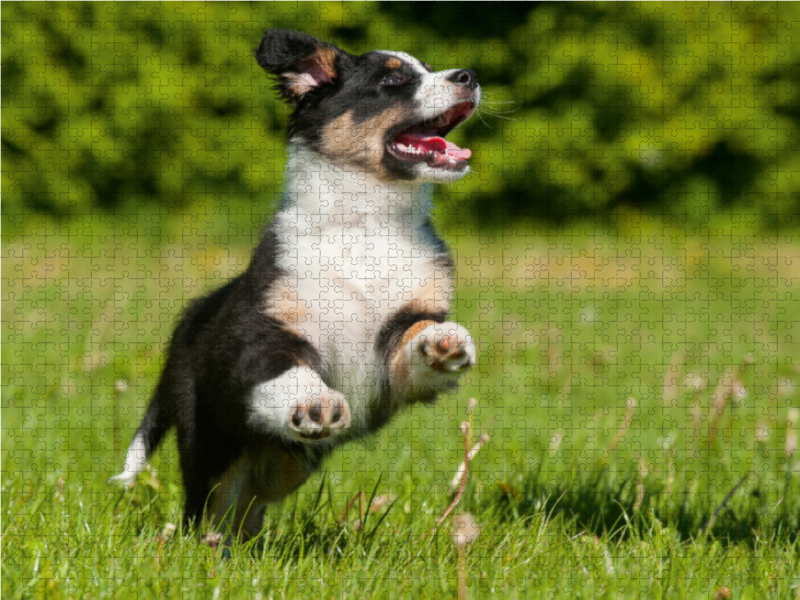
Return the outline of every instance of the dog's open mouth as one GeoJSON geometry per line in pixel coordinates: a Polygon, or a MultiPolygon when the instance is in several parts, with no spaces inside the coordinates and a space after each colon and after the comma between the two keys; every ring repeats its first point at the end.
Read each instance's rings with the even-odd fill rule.
{"type": "Polygon", "coordinates": [[[463,102],[452,107],[433,120],[424,122],[401,131],[392,137],[387,144],[387,149],[391,155],[403,161],[416,162],[424,162],[435,168],[458,169],[465,168],[467,159],[472,155],[470,150],[459,147],[455,144],[444,139],[446,135],[471,115],[475,106],[473,102],[463,102]]]}

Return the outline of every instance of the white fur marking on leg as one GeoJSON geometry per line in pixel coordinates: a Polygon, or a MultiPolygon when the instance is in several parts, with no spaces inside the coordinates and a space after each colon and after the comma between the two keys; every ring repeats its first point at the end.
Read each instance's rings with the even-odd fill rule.
{"type": "Polygon", "coordinates": [[[144,468],[147,459],[144,436],[140,433],[137,433],[131,443],[126,455],[125,464],[123,472],[109,479],[108,483],[118,482],[124,485],[129,485],[135,482],[137,475],[144,468]]]}
{"type": "Polygon", "coordinates": [[[255,429],[266,432],[274,432],[284,430],[288,425],[289,419],[300,398],[316,393],[320,393],[327,388],[317,373],[307,366],[295,366],[274,379],[257,385],[253,389],[250,396],[248,424],[255,429]]]}
{"type": "Polygon", "coordinates": [[[350,409],[343,395],[327,386],[317,372],[306,366],[296,366],[273,380],[255,386],[250,397],[248,424],[258,431],[279,433],[294,440],[310,441],[314,439],[324,439],[332,435],[340,435],[351,423],[350,409]]]}

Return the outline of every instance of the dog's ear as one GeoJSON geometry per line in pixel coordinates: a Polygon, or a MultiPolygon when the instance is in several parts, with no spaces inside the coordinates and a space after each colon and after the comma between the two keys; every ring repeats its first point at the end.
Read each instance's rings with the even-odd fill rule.
{"type": "Polygon", "coordinates": [[[295,103],[307,93],[337,79],[349,55],[337,47],[306,34],[284,29],[270,29],[265,31],[263,38],[255,53],[256,60],[261,67],[278,78],[278,88],[284,97],[295,103]]]}

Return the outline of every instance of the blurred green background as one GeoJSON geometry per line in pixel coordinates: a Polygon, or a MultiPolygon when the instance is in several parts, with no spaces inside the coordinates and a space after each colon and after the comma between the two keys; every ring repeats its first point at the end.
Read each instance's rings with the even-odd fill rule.
{"type": "Polygon", "coordinates": [[[669,219],[707,224],[716,214],[740,215],[765,230],[797,225],[800,205],[800,158],[796,133],[800,116],[800,45],[794,42],[800,7],[797,3],[640,4],[636,3],[184,3],[2,3],[2,43],[2,203],[6,231],[20,230],[30,215],[161,214],[142,228],[157,235],[170,232],[170,215],[206,212],[231,217],[225,228],[260,223],[282,186],[285,108],[251,55],[265,26],[303,29],[356,54],[379,47],[407,51],[439,68],[468,67],[477,71],[486,98],[479,116],[453,135],[454,142],[472,148],[475,174],[449,189],[441,220],[453,209],[484,225],[525,217],[559,222],[578,215],[606,216],[632,210],[663,215],[669,219]]]}

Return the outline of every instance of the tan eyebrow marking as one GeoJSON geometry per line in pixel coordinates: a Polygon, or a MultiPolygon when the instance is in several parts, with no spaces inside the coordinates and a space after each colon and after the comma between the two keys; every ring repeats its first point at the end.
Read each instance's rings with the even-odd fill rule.
{"type": "Polygon", "coordinates": [[[403,62],[399,59],[394,57],[387,60],[384,64],[385,67],[389,69],[398,69],[403,66],[403,62]]]}

